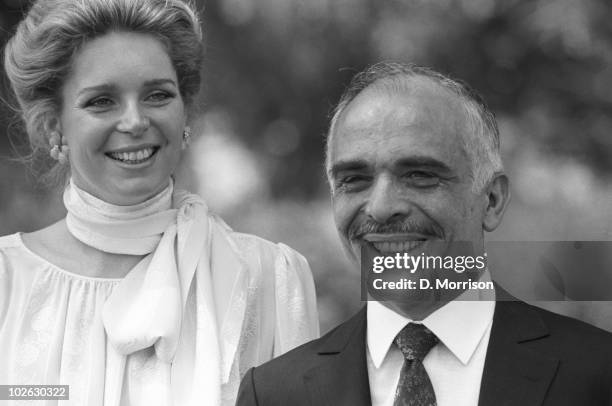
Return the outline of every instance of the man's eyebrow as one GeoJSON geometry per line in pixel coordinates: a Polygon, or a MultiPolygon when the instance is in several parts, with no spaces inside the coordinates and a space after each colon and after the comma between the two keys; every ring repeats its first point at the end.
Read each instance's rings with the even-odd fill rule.
{"type": "Polygon", "coordinates": [[[332,165],[329,171],[330,177],[335,177],[339,172],[355,170],[361,170],[368,167],[368,163],[364,160],[360,160],[352,160],[340,161],[332,165]]]}
{"type": "MultiPolygon", "coordinates": [[[[453,170],[445,163],[435,158],[428,156],[416,156],[410,157],[401,158],[391,164],[396,167],[416,167],[432,169],[436,169],[445,172],[452,172],[453,170]]],[[[332,165],[329,171],[330,176],[333,177],[339,173],[345,171],[362,170],[368,167],[368,163],[364,160],[355,159],[355,160],[340,161],[332,165]]]]}
{"type": "Polygon", "coordinates": [[[401,158],[393,165],[403,167],[424,167],[432,169],[437,169],[446,172],[452,172],[452,169],[445,163],[435,158],[427,156],[415,156],[413,157],[401,158]]]}

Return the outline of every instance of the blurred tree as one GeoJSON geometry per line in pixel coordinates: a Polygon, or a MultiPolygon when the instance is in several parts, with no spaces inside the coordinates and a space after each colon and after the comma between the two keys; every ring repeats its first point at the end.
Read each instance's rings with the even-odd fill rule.
{"type": "MultiPolygon", "coordinates": [[[[265,190],[266,201],[243,203],[252,208],[227,219],[239,229],[290,243],[304,253],[314,266],[321,306],[332,314],[322,314],[324,330],[346,316],[359,299],[346,286],[348,267],[341,261],[328,208],[323,161],[324,138],[332,108],[353,74],[382,59],[427,65],[465,81],[482,94],[500,119],[504,160],[518,191],[504,225],[512,238],[529,238],[536,230],[563,240],[579,223],[597,238],[612,238],[612,202],[601,196],[612,192],[610,178],[612,174],[612,66],[612,4],[605,0],[196,0],[202,14],[208,45],[204,76],[205,87],[200,105],[204,113],[202,128],[222,129],[208,146],[219,144],[218,137],[225,135],[232,140],[224,148],[247,163],[237,168],[259,179],[250,185],[265,190]],[[563,207],[563,199],[571,199],[575,211],[563,207]],[[589,199],[600,201],[589,207],[589,199]]],[[[16,116],[4,105],[0,109],[0,235],[19,230],[30,230],[47,223],[62,210],[58,198],[54,209],[45,212],[46,197],[34,193],[25,176],[25,169],[4,158],[14,156],[7,135],[16,116]]],[[[0,41],[4,44],[30,1],[23,0],[0,0],[0,41]]],[[[0,91],[3,100],[9,98],[3,74],[0,91]]],[[[598,318],[599,325],[612,327],[612,321],[598,318]]],[[[195,165],[201,157],[191,156],[195,165]]],[[[17,139],[24,136],[13,130],[17,139]]]]}
{"type": "MultiPolygon", "coordinates": [[[[273,195],[310,199],[323,189],[322,148],[330,111],[350,77],[367,65],[383,59],[425,64],[465,80],[484,95],[498,115],[513,117],[531,130],[525,136],[534,139],[541,150],[556,154],[566,154],[582,161],[603,176],[612,173],[612,138],[608,134],[612,118],[612,97],[607,90],[612,87],[612,29],[608,23],[612,10],[607,0],[538,0],[534,1],[502,0],[441,0],[432,2],[416,0],[199,0],[208,42],[203,109],[220,108],[228,114],[234,131],[265,163],[273,195]]],[[[0,5],[1,40],[5,41],[25,6],[26,1],[4,0],[0,5]]],[[[7,137],[0,137],[0,151],[8,151],[7,137]]],[[[2,124],[7,124],[5,111],[2,124]]]]}

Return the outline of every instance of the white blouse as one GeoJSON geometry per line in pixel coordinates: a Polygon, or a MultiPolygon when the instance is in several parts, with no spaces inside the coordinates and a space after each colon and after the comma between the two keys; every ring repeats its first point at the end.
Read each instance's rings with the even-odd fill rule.
{"type": "MultiPolygon", "coordinates": [[[[181,379],[159,375],[167,374],[159,365],[152,347],[128,355],[123,369],[114,367],[119,361],[115,352],[110,350],[101,315],[104,303],[122,279],[87,277],[68,272],[50,263],[28,249],[24,244],[19,233],[0,237],[0,384],[22,385],[27,384],[58,384],[69,385],[70,402],[61,401],[60,405],[110,406],[104,401],[105,383],[122,381],[120,406],[131,406],[145,404],[154,397],[160,386],[170,384],[173,392],[181,391],[181,379]],[[123,376],[113,376],[124,370],[123,376]]],[[[223,404],[233,405],[241,377],[247,370],[318,336],[319,332],[313,280],[306,260],[297,252],[282,244],[274,244],[255,236],[232,232],[230,237],[248,272],[246,313],[240,330],[231,333],[238,335],[238,348],[232,363],[228,381],[221,388],[223,404]]],[[[58,405],[58,401],[29,401],[34,406],[58,405]]],[[[187,304],[192,314],[198,310],[192,297],[187,304]]],[[[27,400],[17,404],[29,404],[27,400]]],[[[189,336],[180,340],[190,340],[189,336]]]]}

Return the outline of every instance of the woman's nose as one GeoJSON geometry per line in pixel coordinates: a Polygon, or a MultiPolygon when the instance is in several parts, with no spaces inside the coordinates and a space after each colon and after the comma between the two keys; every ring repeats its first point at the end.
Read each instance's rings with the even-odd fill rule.
{"type": "Polygon", "coordinates": [[[117,126],[118,131],[126,133],[135,136],[141,136],[146,132],[150,125],[150,120],[142,110],[136,103],[129,103],[126,107],[117,126]]]}

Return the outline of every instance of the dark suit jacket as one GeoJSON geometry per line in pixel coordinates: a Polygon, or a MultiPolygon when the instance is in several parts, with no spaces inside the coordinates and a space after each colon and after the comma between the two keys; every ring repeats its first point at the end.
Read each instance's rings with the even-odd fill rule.
{"type": "MultiPolygon", "coordinates": [[[[612,406],[612,334],[576,320],[562,316],[519,302],[497,302],[481,383],[479,406],[612,406]]],[[[362,406],[371,404],[366,361],[366,312],[364,307],[358,314],[319,339],[310,342],[258,367],[250,369],[243,379],[238,396],[237,406],[307,406],[339,405],[362,406]]]]}

